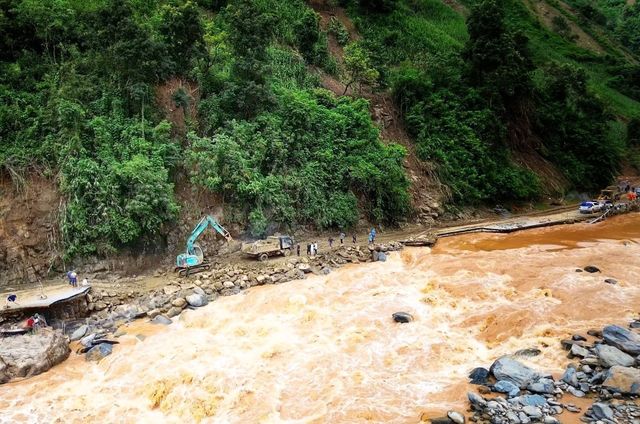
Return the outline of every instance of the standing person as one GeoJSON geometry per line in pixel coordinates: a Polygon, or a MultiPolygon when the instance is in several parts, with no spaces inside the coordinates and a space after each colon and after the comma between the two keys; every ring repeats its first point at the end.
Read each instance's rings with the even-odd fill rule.
{"type": "Polygon", "coordinates": [[[334,239],[331,237],[330,236],[328,240],[330,249],[332,248],[332,246],[334,239]]]}
{"type": "Polygon", "coordinates": [[[9,294],[6,299],[5,304],[5,309],[8,309],[10,303],[13,304],[18,304],[17,301],[17,295],[15,294],[9,294]]]}
{"type": "Polygon", "coordinates": [[[376,232],[375,228],[372,228],[370,232],[369,239],[371,244],[375,242],[376,232]]]}
{"type": "Polygon", "coordinates": [[[352,239],[353,244],[356,244],[357,238],[356,234],[354,233],[353,232],[352,239]]]}
{"type": "Polygon", "coordinates": [[[339,236],[340,240],[340,244],[342,245],[344,244],[344,240],[345,236],[346,236],[344,232],[341,232],[339,236]]]}
{"type": "Polygon", "coordinates": [[[318,252],[318,245],[317,241],[315,242],[314,243],[314,256],[316,256],[318,252]]]}
{"type": "Polygon", "coordinates": [[[69,284],[73,287],[77,287],[77,273],[73,270],[67,272],[67,277],[69,280],[69,284]]]}
{"type": "Polygon", "coordinates": [[[307,243],[307,256],[311,256],[312,250],[312,245],[311,243],[307,243]]]}
{"type": "Polygon", "coordinates": [[[300,256],[300,252],[301,248],[300,243],[297,243],[296,249],[297,253],[297,256],[300,256]]]}

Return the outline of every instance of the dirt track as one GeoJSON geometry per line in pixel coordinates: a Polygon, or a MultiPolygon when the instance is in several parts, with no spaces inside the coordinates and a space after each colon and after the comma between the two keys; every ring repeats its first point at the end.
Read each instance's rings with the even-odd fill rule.
{"type": "MultiPolygon", "coordinates": [[[[416,238],[429,234],[435,234],[443,236],[459,233],[471,232],[483,229],[496,229],[505,228],[515,231],[529,228],[575,222],[588,219],[592,216],[578,214],[576,205],[572,205],[538,212],[527,213],[520,215],[504,217],[494,217],[446,226],[429,228],[422,226],[410,225],[400,229],[378,231],[376,242],[386,243],[394,241],[416,238]]],[[[89,280],[94,290],[122,293],[143,293],[163,286],[177,278],[172,269],[165,266],[149,272],[143,275],[106,280],[89,280]]],[[[275,257],[264,263],[244,257],[240,252],[236,251],[225,255],[216,256],[209,258],[214,268],[218,264],[230,264],[258,270],[267,267],[273,267],[286,262],[288,258],[280,257],[275,257]]],[[[334,234],[325,232],[300,238],[301,254],[306,255],[306,243],[311,242],[317,242],[319,253],[326,252],[329,248],[328,237],[334,237],[334,248],[340,244],[338,234],[334,234]]],[[[44,294],[54,294],[68,287],[61,276],[44,282],[44,294]]],[[[40,296],[42,292],[38,285],[33,287],[23,287],[19,290],[12,290],[23,301],[40,296]]],[[[357,235],[357,245],[367,246],[367,235],[365,231],[360,231],[357,235]]],[[[352,233],[346,233],[345,244],[352,245],[352,233]]],[[[6,297],[8,291],[3,291],[1,296],[6,297]]]]}

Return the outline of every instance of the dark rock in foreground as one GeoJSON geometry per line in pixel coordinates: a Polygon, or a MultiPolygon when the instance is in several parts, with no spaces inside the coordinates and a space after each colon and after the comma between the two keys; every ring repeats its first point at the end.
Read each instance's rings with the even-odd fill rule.
{"type": "Polygon", "coordinates": [[[614,366],[607,371],[606,378],[602,385],[615,391],[625,394],[640,394],[640,369],[628,367],[614,366]]]}
{"type": "Polygon", "coordinates": [[[595,347],[596,352],[601,363],[607,368],[618,365],[619,366],[629,367],[633,365],[635,361],[633,357],[623,352],[616,347],[600,344],[595,347]]]}
{"type": "Polygon", "coordinates": [[[487,385],[490,374],[489,370],[481,367],[477,368],[473,369],[469,375],[470,381],[471,384],[482,385],[487,385]]]}
{"type": "Polygon", "coordinates": [[[603,330],[603,337],[606,343],[619,349],[631,355],[636,356],[640,354],[640,335],[622,327],[615,325],[605,326],[603,330]]]}
{"type": "Polygon", "coordinates": [[[524,365],[508,356],[503,356],[495,361],[492,365],[490,369],[491,372],[497,380],[504,380],[512,383],[522,389],[527,387],[527,385],[539,379],[541,375],[532,369],[524,365]]]}

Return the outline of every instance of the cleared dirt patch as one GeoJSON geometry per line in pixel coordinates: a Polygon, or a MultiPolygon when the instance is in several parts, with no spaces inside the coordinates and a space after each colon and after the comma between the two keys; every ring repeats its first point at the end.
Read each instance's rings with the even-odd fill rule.
{"type": "Polygon", "coordinates": [[[174,78],[169,80],[155,89],[156,102],[166,119],[171,123],[174,134],[184,137],[186,134],[186,120],[189,119],[197,120],[197,107],[200,96],[199,88],[196,84],[189,81],[178,78],[174,78]],[[181,97],[188,103],[187,107],[176,102],[177,97],[181,97]]]}
{"type": "Polygon", "coordinates": [[[54,181],[34,173],[25,177],[17,175],[12,176],[0,172],[0,286],[13,285],[36,281],[46,275],[49,269],[59,261],[61,250],[61,240],[59,228],[59,214],[62,209],[62,200],[54,181]]]}
{"type": "Polygon", "coordinates": [[[573,42],[580,47],[587,49],[600,54],[605,52],[604,51],[603,47],[592,37],[588,34],[574,22],[564,17],[561,12],[554,7],[542,0],[527,0],[526,4],[528,5],[530,9],[540,20],[542,24],[550,30],[555,32],[553,22],[554,18],[560,17],[564,18],[575,38],[573,42]]]}

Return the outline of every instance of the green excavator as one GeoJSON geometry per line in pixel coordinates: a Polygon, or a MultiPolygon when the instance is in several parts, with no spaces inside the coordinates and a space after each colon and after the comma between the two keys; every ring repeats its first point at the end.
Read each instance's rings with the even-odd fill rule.
{"type": "Polygon", "coordinates": [[[212,215],[207,215],[200,220],[191,233],[187,241],[186,252],[177,256],[176,261],[176,266],[175,270],[181,276],[185,276],[210,269],[210,264],[205,260],[202,248],[196,242],[199,237],[209,226],[214,230],[221,235],[228,241],[233,240],[230,234],[212,215]]]}

